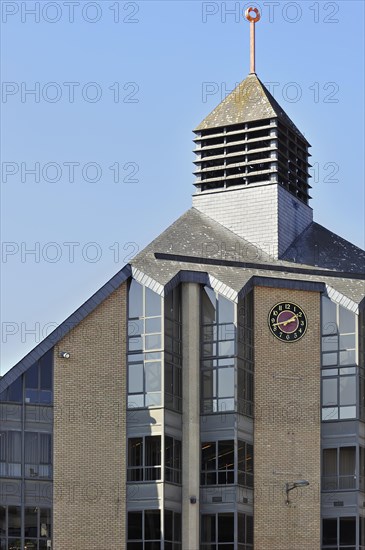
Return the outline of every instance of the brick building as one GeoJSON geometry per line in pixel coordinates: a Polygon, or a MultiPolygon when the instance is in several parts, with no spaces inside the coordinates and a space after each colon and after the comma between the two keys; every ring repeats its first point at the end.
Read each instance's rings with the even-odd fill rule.
{"type": "Polygon", "coordinates": [[[365,370],[364,354],[365,252],[314,222],[309,200],[309,144],[253,71],[196,129],[196,177],[193,207],[164,232],[0,380],[0,549],[119,550],[268,550],[365,549],[365,370]]]}

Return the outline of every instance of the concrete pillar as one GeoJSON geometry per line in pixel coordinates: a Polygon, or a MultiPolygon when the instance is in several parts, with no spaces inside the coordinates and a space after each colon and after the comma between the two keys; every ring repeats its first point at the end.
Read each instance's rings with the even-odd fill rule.
{"type": "Polygon", "coordinates": [[[193,283],[183,283],[182,288],[182,324],[183,362],[182,374],[183,396],[183,430],[182,455],[182,548],[192,550],[199,550],[199,499],[200,477],[200,377],[199,373],[200,315],[200,285],[193,283]]]}

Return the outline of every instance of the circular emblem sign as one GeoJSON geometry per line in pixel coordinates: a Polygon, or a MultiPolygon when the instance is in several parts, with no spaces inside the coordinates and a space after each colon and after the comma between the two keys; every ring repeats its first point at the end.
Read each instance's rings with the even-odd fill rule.
{"type": "Polygon", "coordinates": [[[304,336],[307,328],[307,319],[305,314],[301,307],[293,303],[287,302],[281,302],[274,306],[270,312],[268,320],[269,326],[272,333],[276,338],[285,342],[293,342],[297,341],[304,336]]]}

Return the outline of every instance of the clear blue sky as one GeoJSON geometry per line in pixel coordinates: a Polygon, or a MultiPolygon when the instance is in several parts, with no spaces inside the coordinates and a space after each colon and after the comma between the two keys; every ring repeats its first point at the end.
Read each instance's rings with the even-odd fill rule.
{"type": "MultiPolygon", "coordinates": [[[[51,327],[65,319],[135,254],[191,206],[193,175],[192,130],[249,71],[249,27],[236,10],[249,4],[241,2],[160,1],[119,1],[79,2],[1,2],[2,16],[1,60],[3,85],[2,104],[2,282],[1,293],[2,349],[1,370],[2,374],[38,343],[51,327]],[[39,178],[26,171],[36,166],[39,178]],[[39,15],[27,12],[38,7],[39,15]]],[[[312,144],[312,163],[315,167],[312,195],[315,220],[361,247],[364,243],[364,194],[363,171],[364,135],[364,5],[363,1],[311,2],[259,2],[263,17],[257,27],[257,73],[274,91],[275,97],[312,144]]]]}

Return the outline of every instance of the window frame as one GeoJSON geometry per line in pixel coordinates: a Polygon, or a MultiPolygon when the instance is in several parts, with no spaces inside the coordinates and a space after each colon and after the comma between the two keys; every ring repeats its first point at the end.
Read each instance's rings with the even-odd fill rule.
{"type": "Polygon", "coordinates": [[[127,406],[128,410],[135,409],[141,409],[160,408],[164,407],[164,301],[163,297],[132,278],[129,284],[128,294],[127,331],[127,406]],[[130,297],[132,285],[137,285],[141,288],[135,288],[142,293],[142,315],[138,317],[130,317],[131,300],[130,297]],[[140,365],[142,369],[142,386],[140,391],[130,391],[131,376],[132,368],[140,365]],[[153,380],[153,371],[149,372],[153,363],[159,364],[159,377],[155,378],[158,383],[159,389],[149,390],[148,385],[149,375],[153,380]],[[152,296],[155,301],[159,300],[159,315],[148,315],[148,296],[152,296]],[[148,321],[160,320],[160,332],[149,332],[147,328],[148,321]],[[159,336],[159,346],[150,348],[146,345],[148,337],[155,337],[159,336]],[[140,340],[140,347],[131,346],[131,342],[140,340]]]}
{"type": "Polygon", "coordinates": [[[322,531],[321,550],[346,550],[344,549],[354,550],[354,548],[358,548],[357,541],[359,535],[360,527],[360,521],[357,520],[359,516],[353,515],[344,516],[328,517],[322,517],[321,526],[322,531]],[[350,519],[355,520],[355,542],[353,543],[345,544],[341,542],[341,520],[345,521],[350,519]],[[328,544],[324,544],[324,533],[325,535],[324,522],[327,521],[336,521],[336,542],[329,542],[328,544]]]}
{"type": "Polygon", "coordinates": [[[127,443],[127,483],[153,483],[162,481],[162,466],[163,462],[162,457],[162,439],[161,435],[144,435],[146,436],[129,437],[127,443]],[[130,466],[130,442],[135,441],[140,441],[142,446],[142,464],[138,466],[130,466]],[[147,464],[148,440],[155,439],[157,444],[159,438],[159,464],[155,464],[153,465],[147,464]],[[140,472],[141,476],[141,479],[132,479],[134,476],[130,474],[134,472],[140,472]],[[150,476],[150,472],[156,472],[156,477],[150,476]]]}
{"type": "MultiPolygon", "coordinates": [[[[322,422],[353,420],[359,418],[360,402],[360,379],[362,374],[359,363],[359,329],[360,319],[355,313],[351,312],[339,304],[333,301],[328,296],[323,295],[321,301],[321,418],[322,422]],[[341,390],[343,390],[343,385],[347,378],[355,380],[355,386],[353,400],[351,404],[341,402],[341,390]],[[324,402],[324,396],[327,386],[329,389],[331,380],[336,380],[336,400],[325,405],[324,402]],[[346,324],[347,321],[341,321],[342,315],[353,316],[354,332],[343,332],[342,323],[346,324]],[[350,337],[354,337],[354,347],[341,346],[341,339],[350,337]],[[341,354],[349,353],[351,352],[353,356],[353,361],[341,361],[341,354]],[[332,318],[326,313],[325,319],[325,308],[332,309],[332,318]],[[326,359],[333,355],[337,357],[331,364],[326,359]]],[[[365,390],[365,378],[364,380],[364,392],[365,390]]]]}
{"type": "Polygon", "coordinates": [[[236,447],[234,439],[220,439],[218,440],[202,441],[200,445],[200,487],[235,485],[236,469],[235,467],[236,463],[236,447]],[[220,446],[225,445],[232,444],[232,449],[228,452],[232,453],[233,461],[232,467],[228,469],[219,468],[220,446]],[[214,446],[214,468],[203,470],[203,454],[205,449],[210,446],[214,446]],[[209,478],[215,479],[215,482],[209,482],[209,478]],[[223,478],[227,481],[222,482],[223,478]]]}
{"type": "Polygon", "coordinates": [[[213,414],[229,412],[234,412],[236,408],[237,355],[237,304],[205,284],[201,289],[200,325],[201,329],[200,354],[201,406],[201,414],[213,414]],[[220,394],[221,380],[225,378],[224,373],[226,369],[233,369],[233,387],[229,395],[220,394]],[[214,312],[214,320],[207,322],[205,306],[206,301],[211,301],[214,312]],[[231,321],[227,321],[222,312],[228,303],[232,311],[231,321]],[[225,343],[233,343],[232,353],[222,349],[225,343]],[[212,388],[210,392],[205,393],[208,387],[212,388]],[[212,301],[214,296],[215,305],[212,301]],[[224,321],[220,322],[221,316],[224,321]]]}
{"type": "Polygon", "coordinates": [[[126,533],[127,550],[129,550],[133,544],[134,549],[138,544],[141,550],[145,550],[146,545],[153,543],[161,543],[163,539],[161,528],[162,527],[161,514],[161,509],[146,509],[144,510],[128,511],[127,514],[127,535],[126,533]],[[146,516],[151,513],[157,515],[156,512],[160,513],[159,514],[159,524],[160,538],[146,539],[147,524],[147,520],[146,516]],[[142,529],[141,538],[137,538],[129,539],[129,518],[131,514],[141,514],[141,525],[142,529]]]}
{"type": "Polygon", "coordinates": [[[357,451],[358,447],[355,445],[342,445],[340,446],[322,448],[321,487],[322,492],[345,491],[353,491],[358,490],[359,481],[358,468],[358,462],[357,451]],[[346,449],[354,449],[354,466],[355,466],[353,475],[351,474],[340,474],[341,468],[341,454],[346,449]],[[326,476],[324,475],[325,467],[325,455],[326,451],[334,451],[336,454],[336,474],[326,476]],[[349,482],[352,478],[352,483],[346,483],[346,478],[349,482]],[[330,482],[330,486],[326,485],[330,482]]]}

